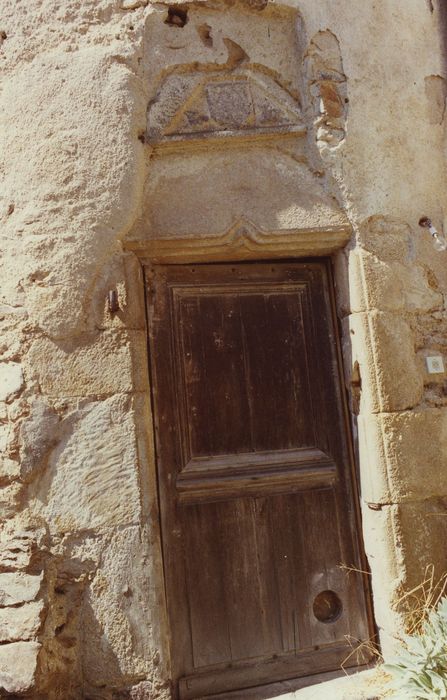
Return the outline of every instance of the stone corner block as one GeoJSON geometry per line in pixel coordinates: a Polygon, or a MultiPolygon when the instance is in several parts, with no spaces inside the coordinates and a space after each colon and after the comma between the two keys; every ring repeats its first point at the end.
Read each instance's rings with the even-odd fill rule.
{"type": "Polygon", "coordinates": [[[349,252],[348,265],[349,299],[345,301],[345,306],[350,308],[352,314],[375,309],[392,312],[427,312],[442,308],[442,294],[430,286],[426,273],[423,267],[419,265],[405,265],[400,262],[380,260],[376,255],[358,247],[349,252]]]}
{"type": "Polygon", "coordinates": [[[399,503],[421,499],[447,497],[447,473],[445,467],[445,454],[447,442],[447,409],[430,409],[389,413],[380,415],[358,416],[362,499],[369,503],[399,503]]]}
{"type": "Polygon", "coordinates": [[[360,413],[373,413],[403,411],[416,405],[422,400],[424,385],[424,373],[415,351],[415,344],[411,328],[407,322],[395,313],[374,311],[365,313],[354,313],[345,322],[343,343],[345,348],[345,356],[351,358],[352,366],[358,363],[361,379],[360,413]]]}
{"type": "Polygon", "coordinates": [[[0,695],[2,690],[9,694],[23,693],[28,691],[34,686],[39,651],[41,645],[36,642],[26,642],[20,641],[15,643],[0,645],[0,695]]]}

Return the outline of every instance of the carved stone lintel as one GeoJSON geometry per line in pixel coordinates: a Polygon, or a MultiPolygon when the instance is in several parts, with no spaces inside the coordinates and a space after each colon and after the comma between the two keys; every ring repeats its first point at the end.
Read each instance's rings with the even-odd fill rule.
{"type": "Polygon", "coordinates": [[[127,241],[125,247],[135,252],[142,258],[155,263],[181,263],[238,260],[315,256],[328,255],[347,244],[352,232],[349,225],[283,230],[266,232],[261,230],[248,221],[240,219],[227,231],[221,235],[205,236],[196,236],[192,233],[189,237],[176,238],[175,237],[127,241]]]}

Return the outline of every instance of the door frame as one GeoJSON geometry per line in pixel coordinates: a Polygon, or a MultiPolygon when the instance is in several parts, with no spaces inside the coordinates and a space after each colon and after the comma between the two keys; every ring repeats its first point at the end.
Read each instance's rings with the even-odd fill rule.
{"type": "MultiPolygon", "coordinates": [[[[146,315],[147,320],[149,292],[147,271],[162,265],[182,266],[192,264],[199,266],[218,264],[269,264],[318,262],[324,265],[327,277],[333,338],[335,343],[335,352],[338,370],[338,378],[347,452],[349,459],[349,476],[351,484],[357,542],[362,571],[362,576],[366,607],[365,612],[372,638],[376,644],[377,630],[374,618],[371,584],[368,565],[364,546],[360,502],[359,474],[347,396],[349,392],[344,381],[343,358],[336,302],[336,291],[333,256],[323,256],[319,255],[302,257],[277,256],[271,255],[267,257],[250,254],[239,255],[234,251],[230,259],[225,255],[206,255],[206,250],[204,255],[194,256],[195,260],[187,253],[183,253],[165,256],[144,257],[140,259],[143,269],[145,293],[146,315]]],[[[157,463],[157,444],[155,437],[154,379],[151,364],[151,348],[149,344],[149,334],[147,334],[149,375],[150,383],[150,398],[152,406],[152,429],[154,438],[155,476],[157,487],[158,511],[158,520],[161,544],[163,541],[163,528],[161,520],[159,477],[157,463]]],[[[302,677],[296,680],[296,688],[323,681],[325,676],[334,678],[334,672],[330,672],[302,677]]],[[[168,634],[171,659],[171,668],[174,672],[174,660],[172,654],[171,626],[167,609],[165,558],[162,545],[163,581],[165,596],[165,603],[168,622],[168,634]]],[[[171,682],[173,699],[178,697],[178,678],[172,673],[171,682]]],[[[265,685],[255,686],[261,691],[272,683],[267,681],[265,685]]],[[[358,666],[356,671],[366,667],[358,666]]]]}

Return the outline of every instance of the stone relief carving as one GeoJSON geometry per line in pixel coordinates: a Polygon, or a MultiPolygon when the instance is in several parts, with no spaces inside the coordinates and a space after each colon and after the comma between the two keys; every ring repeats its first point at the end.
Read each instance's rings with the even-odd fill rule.
{"type": "Polygon", "coordinates": [[[148,113],[147,133],[149,142],[157,143],[194,137],[221,136],[242,134],[247,135],[265,132],[274,134],[289,131],[305,134],[305,128],[298,100],[278,82],[276,78],[265,68],[242,69],[235,72],[214,71],[185,73],[180,66],[177,71],[168,76],[159,87],[156,97],[149,106],[148,113]]]}

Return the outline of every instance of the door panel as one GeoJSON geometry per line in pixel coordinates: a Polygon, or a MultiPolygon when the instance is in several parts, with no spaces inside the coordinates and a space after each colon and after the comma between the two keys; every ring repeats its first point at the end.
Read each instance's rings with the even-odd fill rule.
{"type": "MultiPolygon", "coordinates": [[[[191,698],[336,669],[353,649],[347,639],[364,640],[370,637],[363,576],[345,568],[361,569],[356,532],[357,525],[351,481],[352,476],[340,384],[327,272],[324,262],[305,263],[162,266],[147,271],[150,338],[163,547],[174,676],[181,698],[191,698]]],[[[359,663],[353,654],[350,665],[359,663]]]]}

